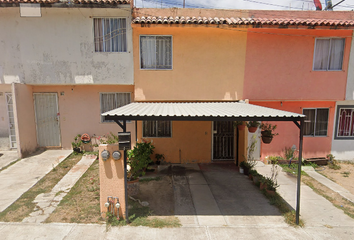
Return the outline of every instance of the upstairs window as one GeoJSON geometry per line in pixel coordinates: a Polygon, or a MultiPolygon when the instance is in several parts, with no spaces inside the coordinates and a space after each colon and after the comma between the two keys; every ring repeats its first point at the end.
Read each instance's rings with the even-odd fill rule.
{"type": "Polygon", "coordinates": [[[140,51],[141,69],[172,69],[172,36],[140,36],[140,51]]]}
{"type": "Polygon", "coordinates": [[[143,121],[143,137],[171,137],[171,121],[143,121]]]}
{"type": "Polygon", "coordinates": [[[338,115],[339,114],[337,122],[337,137],[350,138],[352,139],[354,136],[354,107],[350,108],[348,108],[344,107],[346,108],[341,108],[340,107],[338,115]]]}
{"type": "Polygon", "coordinates": [[[94,18],[94,36],[95,52],[127,52],[126,26],[126,18],[94,18]]]}
{"type": "Polygon", "coordinates": [[[307,136],[327,136],[328,121],[329,109],[322,109],[318,108],[320,109],[305,109],[303,110],[303,114],[307,116],[306,117],[304,123],[304,135],[307,136]]]}
{"type": "MultiPolygon", "coordinates": [[[[129,93],[100,93],[101,115],[103,113],[117,108],[128,104],[131,102],[131,94],[129,93]]],[[[113,120],[104,120],[104,118],[105,117],[101,116],[101,122],[113,122],[113,120]]]]}
{"type": "Polygon", "coordinates": [[[328,39],[316,39],[315,47],[314,60],[313,66],[314,70],[324,71],[335,70],[342,70],[342,68],[344,49],[345,39],[343,38],[330,38],[328,39]]]}

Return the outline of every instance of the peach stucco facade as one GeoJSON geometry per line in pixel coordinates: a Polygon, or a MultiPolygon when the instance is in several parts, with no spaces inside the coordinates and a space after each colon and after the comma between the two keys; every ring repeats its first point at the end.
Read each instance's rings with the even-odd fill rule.
{"type": "Polygon", "coordinates": [[[343,100],[345,97],[348,64],[352,31],[348,30],[301,30],[279,29],[249,29],[247,40],[247,48],[244,87],[244,98],[252,100],[343,100]],[[344,53],[343,66],[341,71],[313,71],[313,59],[315,43],[315,38],[340,37],[346,39],[344,53]]]}
{"type": "MultiPolygon", "coordinates": [[[[71,149],[71,143],[76,135],[86,133],[93,137],[93,135],[100,136],[106,135],[111,132],[115,134],[123,130],[114,122],[105,123],[101,122],[100,111],[100,93],[112,93],[119,92],[130,93],[133,100],[133,91],[134,87],[131,85],[96,85],[92,86],[86,85],[80,86],[76,85],[40,86],[34,86],[22,84],[15,84],[15,98],[17,109],[17,125],[20,142],[19,150],[22,154],[34,151],[37,147],[37,138],[33,98],[33,93],[57,93],[58,99],[59,118],[61,147],[67,149],[71,149]]],[[[127,131],[130,131],[135,137],[135,123],[130,121],[127,125],[127,131]]],[[[134,136],[132,139],[134,144],[134,136]]]]}
{"type": "MultiPolygon", "coordinates": [[[[297,113],[303,113],[303,108],[328,108],[329,112],[327,136],[320,136],[316,137],[308,136],[304,136],[303,149],[303,158],[320,157],[324,157],[331,152],[331,143],[332,139],[335,108],[335,101],[315,101],[311,102],[309,101],[305,102],[297,101],[253,101],[250,103],[257,105],[297,113]]],[[[261,158],[263,159],[267,156],[275,156],[283,153],[285,147],[291,148],[294,144],[299,150],[299,128],[292,122],[269,122],[272,124],[277,124],[277,128],[276,132],[280,135],[275,136],[271,144],[261,144],[261,158]]]]}
{"type": "MultiPolygon", "coordinates": [[[[243,98],[243,87],[246,52],[247,32],[246,28],[236,30],[202,26],[186,26],[136,25],[132,24],[133,31],[134,61],[135,101],[235,101],[243,98]],[[140,35],[163,35],[172,36],[172,70],[145,70],[140,68],[140,35]]],[[[153,142],[155,146],[155,153],[161,153],[165,155],[166,161],[176,163],[183,163],[210,162],[213,158],[213,141],[212,122],[196,122],[172,121],[172,136],[168,138],[144,138],[153,142]]],[[[138,122],[138,139],[142,139],[142,122],[138,122]]],[[[235,160],[238,151],[244,155],[243,148],[239,151],[234,150],[235,160]]]]}
{"type": "Polygon", "coordinates": [[[133,24],[134,67],[135,97],[135,101],[181,101],[206,100],[210,101],[215,100],[238,100],[243,98],[243,84],[245,64],[247,35],[246,31],[230,31],[210,27],[166,26],[154,25],[143,27],[133,24]],[[172,61],[173,63],[172,70],[140,70],[139,39],[140,35],[165,35],[172,36],[172,61]]]}

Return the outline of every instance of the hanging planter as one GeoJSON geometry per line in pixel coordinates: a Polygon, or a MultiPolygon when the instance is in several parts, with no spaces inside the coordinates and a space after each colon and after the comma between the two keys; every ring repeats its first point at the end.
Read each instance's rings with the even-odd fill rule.
{"type": "Polygon", "coordinates": [[[271,143],[272,140],[274,136],[278,135],[278,133],[274,133],[274,131],[277,127],[277,125],[273,125],[266,123],[262,123],[261,126],[262,131],[261,132],[261,136],[263,143],[267,144],[271,143]]]}
{"type": "Polygon", "coordinates": [[[258,121],[250,121],[246,124],[248,128],[249,133],[250,132],[251,133],[255,133],[257,131],[258,127],[260,124],[258,121]]]}
{"type": "Polygon", "coordinates": [[[235,128],[236,126],[239,131],[244,130],[246,126],[243,121],[236,121],[234,122],[234,126],[235,128]]]}
{"type": "Polygon", "coordinates": [[[266,144],[270,144],[273,138],[273,136],[265,135],[263,135],[264,130],[263,132],[262,130],[261,135],[262,133],[261,139],[262,137],[262,142],[266,144]]]}

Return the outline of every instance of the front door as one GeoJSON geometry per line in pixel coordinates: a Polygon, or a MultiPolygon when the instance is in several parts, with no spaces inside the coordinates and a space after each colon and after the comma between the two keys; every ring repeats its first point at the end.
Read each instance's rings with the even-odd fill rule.
{"type": "Polygon", "coordinates": [[[9,124],[9,132],[10,148],[17,148],[16,134],[15,125],[13,108],[13,104],[12,93],[5,93],[6,97],[7,108],[9,124]]]}
{"type": "Polygon", "coordinates": [[[216,121],[214,122],[213,123],[213,160],[234,160],[234,133],[233,122],[231,121],[216,121]]]}
{"type": "Polygon", "coordinates": [[[37,135],[37,142],[40,147],[61,147],[60,138],[60,132],[58,108],[57,99],[57,93],[34,93],[34,101],[36,121],[37,135]]]}

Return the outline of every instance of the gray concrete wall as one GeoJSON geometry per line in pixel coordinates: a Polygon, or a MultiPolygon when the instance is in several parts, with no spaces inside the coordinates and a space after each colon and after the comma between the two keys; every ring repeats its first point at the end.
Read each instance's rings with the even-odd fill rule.
{"type": "Polygon", "coordinates": [[[5,34],[0,34],[0,83],[20,83],[41,85],[58,84],[70,85],[77,84],[133,84],[133,64],[131,19],[129,7],[125,8],[41,8],[42,17],[20,17],[19,7],[12,8],[0,8],[0,32],[5,34]],[[127,52],[115,52],[109,53],[95,52],[94,46],[93,17],[127,17],[127,52]]]}

